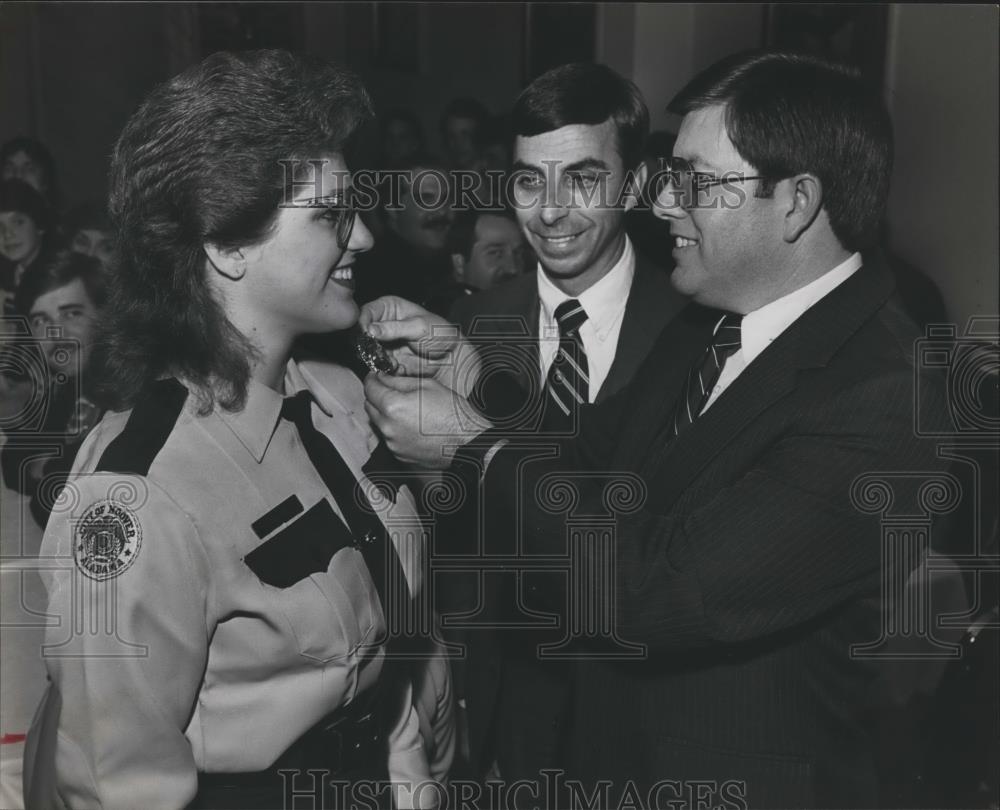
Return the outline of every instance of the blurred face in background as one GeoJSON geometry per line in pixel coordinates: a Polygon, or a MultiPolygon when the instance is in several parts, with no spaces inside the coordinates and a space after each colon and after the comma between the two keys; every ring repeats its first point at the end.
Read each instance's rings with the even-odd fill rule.
{"type": "Polygon", "coordinates": [[[0,216],[0,255],[17,265],[24,267],[31,264],[40,252],[45,231],[38,227],[33,218],[24,212],[16,211],[1,211],[0,216]]]}
{"type": "Polygon", "coordinates": [[[70,244],[70,249],[75,252],[95,258],[100,261],[105,270],[109,267],[113,248],[111,236],[108,232],[99,229],[81,228],[73,235],[70,244]]]}
{"type": "Polygon", "coordinates": [[[474,240],[468,258],[453,253],[452,260],[457,280],[471,287],[481,290],[485,290],[527,271],[530,259],[530,251],[517,224],[508,218],[491,214],[482,214],[477,219],[474,234],[474,240]]]}
{"type": "Polygon", "coordinates": [[[2,167],[2,180],[16,179],[29,184],[44,196],[48,194],[48,184],[43,167],[23,151],[17,151],[7,157],[2,167]]]}
{"type": "Polygon", "coordinates": [[[417,154],[421,147],[421,139],[419,133],[411,122],[401,118],[394,118],[386,126],[383,143],[383,153],[385,160],[389,163],[399,163],[417,154]]]}
{"type": "Polygon", "coordinates": [[[448,116],[444,127],[445,149],[454,168],[472,168],[480,157],[477,145],[478,129],[478,124],[474,119],[456,116],[448,116]]]}
{"type": "Polygon", "coordinates": [[[98,310],[88,293],[82,280],[78,278],[69,283],[40,295],[30,307],[29,322],[32,335],[40,339],[47,339],[52,346],[46,358],[53,372],[76,376],[87,364],[94,335],[98,310]],[[53,330],[57,330],[58,340],[53,343],[53,330]]]}
{"type": "Polygon", "coordinates": [[[447,177],[442,171],[419,168],[410,171],[410,179],[401,183],[399,203],[397,210],[386,209],[386,215],[390,229],[409,245],[422,253],[438,253],[445,249],[449,232],[453,219],[450,188],[447,177]]]}

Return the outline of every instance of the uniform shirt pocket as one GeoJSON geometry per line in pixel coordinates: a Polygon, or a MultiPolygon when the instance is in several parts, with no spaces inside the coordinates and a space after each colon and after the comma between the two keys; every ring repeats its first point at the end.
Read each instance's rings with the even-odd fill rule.
{"type": "Polygon", "coordinates": [[[245,556],[244,562],[264,585],[269,599],[287,619],[301,655],[322,664],[352,654],[375,630],[377,613],[372,608],[372,583],[359,552],[353,548],[353,536],[325,498],[245,556]]]}

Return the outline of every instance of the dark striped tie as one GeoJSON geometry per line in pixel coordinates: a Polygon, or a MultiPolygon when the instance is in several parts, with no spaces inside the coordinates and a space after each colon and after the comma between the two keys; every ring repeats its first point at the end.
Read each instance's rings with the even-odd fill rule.
{"type": "Polygon", "coordinates": [[[589,384],[589,372],[586,354],[578,330],[588,317],[579,301],[571,299],[560,304],[554,313],[559,330],[559,348],[549,368],[547,379],[548,413],[557,420],[568,420],[579,406],[588,402],[589,384]]]}
{"type": "Polygon", "coordinates": [[[704,408],[718,380],[726,359],[741,348],[741,315],[725,314],[717,323],[714,329],[711,343],[702,359],[690,369],[681,398],[675,411],[673,423],[673,432],[675,436],[694,421],[704,408]]]}

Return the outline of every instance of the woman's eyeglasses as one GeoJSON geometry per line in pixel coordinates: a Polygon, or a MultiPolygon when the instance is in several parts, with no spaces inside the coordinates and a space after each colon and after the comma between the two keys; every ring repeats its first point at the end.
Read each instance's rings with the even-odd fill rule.
{"type": "Polygon", "coordinates": [[[328,212],[335,223],[337,245],[342,250],[347,250],[358,213],[357,209],[353,205],[348,194],[332,194],[324,197],[314,198],[296,203],[296,207],[321,208],[328,212]]]}

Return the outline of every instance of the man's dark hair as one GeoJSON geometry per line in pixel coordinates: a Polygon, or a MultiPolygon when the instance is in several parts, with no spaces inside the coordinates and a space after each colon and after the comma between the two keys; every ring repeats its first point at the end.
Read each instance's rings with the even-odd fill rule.
{"type": "Polygon", "coordinates": [[[893,157],[892,127],[887,110],[877,91],[865,84],[857,70],[810,56],[771,52],[754,52],[727,57],[698,75],[671,101],[668,110],[681,115],[713,105],[724,105],[727,134],[740,156],[768,179],[759,183],[756,196],[770,197],[778,180],[802,173],[814,174],[822,183],[824,207],[834,233],[846,250],[856,251],[874,244],[885,210],[893,157]]]}
{"type": "Polygon", "coordinates": [[[47,238],[54,224],[54,218],[52,210],[42,195],[31,185],[21,180],[15,179],[0,181],[0,212],[17,212],[27,216],[32,220],[37,228],[46,232],[47,238]]]}
{"type": "Polygon", "coordinates": [[[480,217],[487,215],[501,217],[517,224],[516,218],[511,211],[504,209],[495,209],[485,210],[467,209],[457,213],[449,232],[447,250],[449,255],[458,254],[469,260],[475,240],[475,229],[480,217]]]}
{"type": "Polygon", "coordinates": [[[588,63],[570,63],[552,69],[535,79],[519,96],[512,111],[512,128],[515,135],[528,137],[552,131],[572,124],[599,125],[610,119],[615,123],[618,150],[626,170],[634,169],[642,160],[644,143],[649,129],[649,113],[641,94],[636,86],[605,65],[588,63]]]}
{"type": "Polygon", "coordinates": [[[238,410],[245,401],[253,349],[247,338],[232,325],[212,295],[205,276],[205,242],[233,248],[258,243],[270,234],[283,199],[290,199],[294,177],[286,169],[288,160],[308,160],[342,152],[350,135],[372,116],[371,102],[360,80],[352,73],[315,58],[278,50],[219,52],[155,89],[127,123],[114,149],[110,177],[110,211],[117,234],[116,266],[112,276],[104,368],[106,382],[122,403],[131,404],[148,383],[165,374],[181,376],[198,388],[205,411],[217,401],[225,409],[238,410]]]}
{"type": "Polygon", "coordinates": [[[51,254],[41,262],[33,266],[25,275],[15,294],[14,305],[16,312],[27,317],[39,297],[69,284],[78,279],[81,280],[89,298],[95,307],[102,308],[107,301],[107,288],[105,275],[101,264],[97,259],[67,250],[61,250],[51,254]]]}

